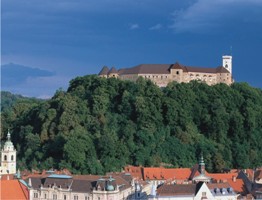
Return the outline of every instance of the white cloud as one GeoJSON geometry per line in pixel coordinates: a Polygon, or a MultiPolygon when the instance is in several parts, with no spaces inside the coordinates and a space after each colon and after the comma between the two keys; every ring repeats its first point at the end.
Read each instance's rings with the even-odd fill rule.
{"type": "Polygon", "coordinates": [[[162,25],[161,24],[157,24],[149,28],[149,30],[158,30],[162,28],[162,25]]]}
{"type": "Polygon", "coordinates": [[[138,29],[139,28],[139,24],[135,24],[137,23],[133,24],[130,24],[129,27],[130,30],[138,29]]]}
{"type": "Polygon", "coordinates": [[[196,32],[206,31],[212,29],[216,29],[220,28],[221,24],[230,22],[235,21],[241,21],[243,22],[261,20],[262,14],[261,10],[262,6],[262,0],[248,0],[250,1],[242,0],[198,0],[187,8],[182,10],[177,10],[173,13],[173,17],[174,22],[171,27],[177,32],[185,32],[189,31],[196,32]]]}

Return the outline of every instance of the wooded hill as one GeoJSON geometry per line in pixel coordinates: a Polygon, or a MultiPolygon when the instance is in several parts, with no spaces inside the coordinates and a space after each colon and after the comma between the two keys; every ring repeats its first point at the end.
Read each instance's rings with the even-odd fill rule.
{"type": "Polygon", "coordinates": [[[123,81],[114,78],[110,79],[99,78],[95,75],[73,78],[67,91],[58,90],[51,100],[29,103],[15,103],[12,108],[2,111],[2,123],[5,134],[10,127],[12,138],[18,151],[18,165],[20,169],[27,168],[31,169],[66,168],[75,173],[96,174],[102,174],[109,171],[119,171],[126,165],[158,166],[163,163],[171,164],[175,167],[191,167],[196,163],[202,151],[206,164],[207,171],[220,171],[224,168],[250,168],[262,166],[262,90],[250,86],[246,83],[235,83],[230,86],[223,84],[211,86],[197,82],[183,83],[179,84],[174,82],[161,89],[152,83],[141,78],[137,82],[123,81]]]}

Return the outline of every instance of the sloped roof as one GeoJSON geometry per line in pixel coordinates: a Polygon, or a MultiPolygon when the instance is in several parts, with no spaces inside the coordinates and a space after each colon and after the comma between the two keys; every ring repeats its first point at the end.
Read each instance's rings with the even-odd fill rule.
{"type": "Polygon", "coordinates": [[[124,170],[125,170],[126,173],[130,173],[134,178],[141,179],[142,181],[143,177],[143,173],[142,169],[143,171],[142,167],[134,166],[128,165],[130,166],[126,166],[124,170]]]}
{"type": "Polygon", "coordinates": [[[109,68],[106,66],[104,66],[101,71],[100,71],[98,75],[107,75],[109,71],[109,68]]]}
{"type": "Polygon", "coordinates": [[[0,194],[1,200],[25,200],[29,199],[29,192],[27,188],[23,184],[18,181],[20,180],[1,180],[0,183],[1,187],[0,188],[0,194]]]}
{"type": "Polygon", "coordinates": [[[192,184],[186,185],[188,184],[183,185],[179,185],[180,184],[176,185],[164,185],[160,186],[157,190],[157,195],[160,196],[194,196],[196,192],[196,184],[192,184]]]}
{"type": "Polygon", "coordinates": [[[119,71],[120,74],[169,74],[169,68],[170,68],[172,64],[142,64],[137,66],[129,68],[121,69],[119,71]]]}
{"type": "Polygon", "coordinates": [[[191,169],[189,168],[160,168],[145,168],[147,167],[143,168],[143,175],[144,180],[165,180],[171,179],[174,180],[174,179],[181,180],[185,180],[189,179],[191,173],[191,169]]]}
{"type": "Polygon", "coordinates": [[[234,181],[231,179],[226,180],[228,181],[229,185],[233,188],[236,193],[245,194],[247,190],[245,186],[245,184],[243,180],[241,179],[237,179],[234,181]]]}
{"type": "Polygon", "coordinates": [[[71,189],[73,190],[71,191],[85,193],[87,192],[90,193],[95,186],[95,184],[96,182],[92,180],[74,180],[72,183],[71,189]]]}
{"type": "Polygon", "coordinates": [[[113,67],[109,70],[108,74],[117,73],[118,73],[118,72],[115,67],[113,67]]]}
{"type": "Polygon", "coordinates": [[[206,172],[206,175],[210,177],[214,180],[218,180],[217,181],[221,180],[222,181],[231,180],[234,178],[232,177],[237,177],[238,173],[237,172],[231,173],[210,173],[206,172]]]}
{"type": "Polygon", "coordinates": [[[230,73],[228,70],[221,66],[220,66],[216,68],[196,67],[188,66],[183,65],[177,62],[174,64],[143,64],[139,65],[129,68],[125,68],[118,70],[118,73],[122,75],[125,74],[170,74],[170,69],[181,69],[185,72],[205,73],[230,73]]]}
{"type": "Polygon", "coordinates": [[[181,70],[185,71],[185,67],[177,62],[175,64],[171,65],[169,69],[183,69],[181,70]]]}

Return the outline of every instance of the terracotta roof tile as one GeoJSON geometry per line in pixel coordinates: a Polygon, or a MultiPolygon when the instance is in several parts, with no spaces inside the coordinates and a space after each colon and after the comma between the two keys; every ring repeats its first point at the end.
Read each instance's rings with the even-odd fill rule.
{"type": "Polygon", "coordinates": [[[228,179],[228,181],[229,185],[233,188],[235,192],[241,194],[245,194],[247,190],[246,189],[244,182],[242,179],[236,179],[235,181],[231,179],[228,179]]]}
{"type": "Polygon", "coordinates": [[[175,180],[188,180],[190,176],[191,172],[191,169],[189,168],[175,168],[171,169],[167,168],[143,168],[144,181],[145,180],[166,180],[170,179],[175,180]]]}
{"type": "Polygon", "coordinates": [[[237,172],[233,173],[210,173],[206,172],[206,175],[210,177],[214,180],[219,181],[224,181],[231,180],[234,178],[232,177],[237,177],[238,173],[237,172]]]}
{"type": "Polygon", "coordinates": [[[27,188],[23,184],[18,181],[20,180],[1,180],[0,183],[1,185],[0,190],[1,200],[25,200],[29,199],[29,192],[27,188]]]}

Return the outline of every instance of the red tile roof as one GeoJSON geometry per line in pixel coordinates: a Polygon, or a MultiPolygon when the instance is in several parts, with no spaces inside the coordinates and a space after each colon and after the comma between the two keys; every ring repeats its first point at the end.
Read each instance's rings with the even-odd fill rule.
{"type": "Polygon", "coordinates": [[[134,178],[141,179],[142,181],[143,177],[142,167],[132,166],[126,166],[124,170],[126,173],[130,173],[134,178]]]}
{"type": "Polygon", "coordinates": [[[1,185],[0,190],[1,200],[25,200],[29,199],[29,192],[27,188],[21,183],[17,180],[1,180],[0,183],[1,185]]]}
{"type": "Polygon", "coordinates": [[[232,180],[234,178],[232,177],[237,177],[238,173],[237,172],[231,173],[210,173],[206,172],[206,175],[212,178],[213,180],[220,181],[224,182],[228,180],[232,180]]]}
{"type": "Polygon", "coordinates": [[[246,192],[246,188],[243,180],[241,179],[236,179],[235,181],[231,179],[228,179],[228,181],[229,185],[233,188],[235,192],[241,194],[245,194],[246,192]]]}
{"type": "Polygon", "coordinates": [[[143,175],[144,180],[166,180],[170,179],[175,180],[188,180],[191,173],[191,169],[189,168],[151,168],[143,168],[143,175]]]}

